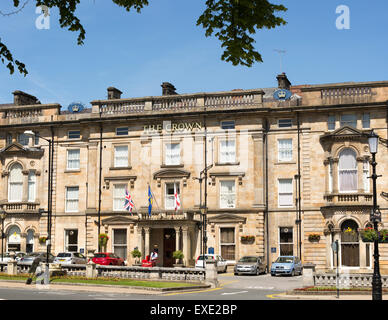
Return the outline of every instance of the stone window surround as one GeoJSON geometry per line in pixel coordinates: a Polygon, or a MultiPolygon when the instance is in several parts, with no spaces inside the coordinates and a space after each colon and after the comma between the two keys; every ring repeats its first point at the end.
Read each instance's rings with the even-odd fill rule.
{"type": "Polygon", "coordinates": [[[238,152],[240,144],[239,143],[239,139],[237,138],[237,134],[236,130],[226,130],[229,132],[225,135],[219,136],[214,136],[215,142],[215,150],[213,151],[216,157],[215,162],[215,166],[237,165],[241,164],[240,163],[238,159],[239,159],[239,152],[238,152]],[[221,159],[221,154],[220,156],[221,149],[220,145],[222,141],[230,141],[234,140],[235,142],[235,161],[233,162],[222,162],[221,159]]]}
{"type": "Polygon", "coordinates": [[[183,137],[174,137],[172,138],[167,138],[161,139],[162,145],[161,159],[160,164],[161,162],[161,168],[169,168],[184,167],[184,165],[182,161],[184,156],[183,149],[183,137]],[[169,165],[166,164],[166,145],[168,144],[179,144],[180,146],[180,162],[179,164],[169,165]]]}
{"type": "Polygon", "coordinates": [[[123,170],[128,169],[126,170],[132,169],[131,162],[131,142],[115,142],[111,144],[111,168],[110,166],[109,170],[123,170]],[[120,167],[115,167],[115,147],[118,146],[127,146],[128,148],[128,166],[120,167]]]}

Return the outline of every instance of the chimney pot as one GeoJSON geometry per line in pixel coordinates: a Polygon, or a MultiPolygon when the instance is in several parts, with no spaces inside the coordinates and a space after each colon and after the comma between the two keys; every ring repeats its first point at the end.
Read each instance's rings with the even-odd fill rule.
{"type": "Polygon", "coordinates": [[[109,87],[107,88],[108,96],[108,100],[117,99],[121,99],[121,96],[122,92],[118,89],[114,87],[109,87]]]}

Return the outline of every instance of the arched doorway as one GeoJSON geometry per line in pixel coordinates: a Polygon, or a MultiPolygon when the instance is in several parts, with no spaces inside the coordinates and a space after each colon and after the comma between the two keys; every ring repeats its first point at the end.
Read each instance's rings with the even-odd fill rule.
{"type": "Polygon", "coordinates": [[[360,267],[360,254],[359,241],[358,224],[353,220],[347,220],[342,223],[341,228],[341,263],[342,267],[360,267]]]}
{"type": "Polygon", "coordinates": [[[8,229],[7,249],[8,253],[10,251],[20,251],[21,249],[21,242],[20,229],[19,227],[14,225],[15,226],[11,226],[9,230],[8,229]]]}

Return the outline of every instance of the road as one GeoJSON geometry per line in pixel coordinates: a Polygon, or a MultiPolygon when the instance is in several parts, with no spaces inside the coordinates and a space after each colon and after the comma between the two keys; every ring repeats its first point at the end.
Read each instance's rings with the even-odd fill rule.
{"type": "Polygon", "coordinates": [[[271,277],[269,274],[256,276],[235,276],[232,274],[219,274],[220,288],[205,289],[198,291],[179,292],[159,294],[149,294],[129,292],[115,292],[111,288],[108,293],[101,290],[98,291],[61,290],[51,287],[47,289],[39,289],[35,286],[30,286],[27,288],[10,288],[0,287],[0,299],[3,300],[218,300],[267,300],[276,299],[276,294],[282,293],[295,288],[302,287],[302,276],[288,277],[271,277]]]}

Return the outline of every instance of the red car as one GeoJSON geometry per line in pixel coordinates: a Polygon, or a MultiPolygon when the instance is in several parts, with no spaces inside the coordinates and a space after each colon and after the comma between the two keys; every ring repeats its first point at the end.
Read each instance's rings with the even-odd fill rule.
{"type": "Polygon", "coordinates": [[[93,259],[92,257],[92,261],[96,264],[105,265],[113,265],[124,266],[125,264],[123,259],[117,256],[113,253],[95,253],[93,259]]]}

